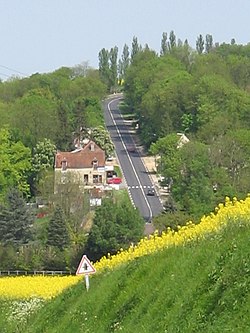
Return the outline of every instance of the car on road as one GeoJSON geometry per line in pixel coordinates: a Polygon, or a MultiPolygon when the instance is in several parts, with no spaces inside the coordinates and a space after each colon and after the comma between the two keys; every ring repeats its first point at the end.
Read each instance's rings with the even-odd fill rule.
{"type": "Polygon", "coordinates": [[[114,177],[112,178],[108,178],[107,180],[107,184],[121,184],[122,182],[122,178],[118,177],[114,177]]]}
{"type": "Polygon", "coordinates": [[[131,153],[135,153],[137,150],[135,145],[131,145],[127,147],[127,151],[131,153]]]}
{"type": "Polygon", "coordinates": [[[155,190],[153,188],[149,188],[147,192],[147,195],[150,196],[155,196],[155,190]]]}

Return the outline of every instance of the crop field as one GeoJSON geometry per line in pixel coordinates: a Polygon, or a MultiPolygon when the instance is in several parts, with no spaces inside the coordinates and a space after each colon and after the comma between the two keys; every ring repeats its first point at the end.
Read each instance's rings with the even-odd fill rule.
{"type": "Polygon", "coordinates": [[[57,276],[52,277],[50,276],[21,276],[17,277],[6,277],[0,278],[0,296],[4,298],[19,299],[35,298],[50,299],[60,293],[65,289],[77,283],[80,278],[76,276],[65,276],[61,277],[57,276]]]}
{"type": "MultiPolygon", "coordinates": [[[[244,200],[238,201],[235,197],[232,201],[227,198],[224,204],[220,204],[215,210],[215,212],[203,217],[199,224],[193,224],[190,220],[186,225],[175,232],[170,229],[160,235],[156,233],[150,237],[142,239],[137,245],[133,245],[127,250],[122,249],[115,255],[108,255],[94,264],[97,272],[91,284],[93,287],[90,294],[95,290],[99,290],[100,294],[98,297],[105,299],[107,293],[110,287],[110,282],[107,282],[109,286],[104,288],[105,292],[97,289],[100,283],[104,283],[108,277],[119,275],[119,267],[126,272],[126,265],[136,265],[136,259],[140,257],[147,263],[146,259],[156,255],[165,257],[167,250],[174,251],[181,250],[181,259],[182,261],[185,248],[186,257],[195,245],[207,241],[207,247],[201,247],[199,251],[204,251],[204,255],[207,261],[208,244],[213,252],[213,244],[208,243],[214,240],[219,243],[218,248],[215,252],[222,248],[220,241],[223,230],[234,230],[231,237],[235,237],[235,230],[239,230],[238,233],[249,225],[250,219],[250,195],[244,200]],[[113,275],[105,274],[111,271],[113,275]],[[102,276],[105,277],[102,281],[102,276]]],[[[65,308],[65,317],[67,306],[63,297],[77,297],[75,293],[79,290],[85,289],[83,283],[78,284],[82,278],[78,276],[19,276],[15,277],[4,277],[0,278],[0,324],[4,325],[4,333],[23,332],[24,327],[30,322],[30,318],[34,318],[33,314],[46,309],[56,302],[55,309],[65,308]],[[77,288],[70,288],[77,284],[77,288]],[[63,292],[68,290],[65,296],[63,292]]],[[[238,272],[248,269],[248,264],[243,259],[243,255],[247,253],[245,249],[239,252],[240,260],[235,256],[232,257],[238,266],[238,263],[245,267],[237,268],[237,277],[239,278],[238,272]]],[[[239,251],[239,244],[233,239],[233,251],[239,251]]],[[[181,272],[181,267],[186,268],[183,262],[177,269],[179,273],[181,272]]],[[[242,284],[247,283],[239,280],[241,293],[243,294],[242,284]]],[[[173,260],[173,266],[177,260],[177,251],[173,260]]],[[[236,283],[232,275],[230,285],[236,283]]],[[[170,268],[170,257],[168,257],[168,271],[170,268]]],[[[162,273],[165,269],[165,260],[163,263],[162,273]]],[[[216,262],[214,262],[212,267],[216,267],[216,262]]],[[[243,274],[241,279],[246,279],[243,274]]],[[[228,248],[226,251],[228,257],[228,248]]],[[[171,271],[174,271],[174,265],[171,271]]],[[[176,287],[174,292],[177,293],[176,287]]],[[[158,270],[158,266],[154,268],[158,270]]]]}
{"type": "MultiPolygon", "coordinates": [[[[134,259],[140,257],[174,246],[182,246],[196,240],[204,239],[209,235],[214,234],[230,223],[236,224],[243,221],[250,221],[250,195],[244,200],[238,201],[235,197],[232,201],[228,198],[226,198],[225,204],[221,204],[215,209],[215,213],[202,217],[200,224],[193,224],[192,221],[187,222],[186,226],[180,227],[177,233],[169,229],[160,235],[156,233],[148,238],[144,238],[136,245],[131,245],[127,251],[122,249],[115,255],[106,254],[108,255],[102,258],[94,264],[98,274],[99,273],[108,269],[113,269],[118,266],[134,259]]],[[[8,277],[0,278],[0,297],[16,299],[26,299],[32,297],[36,297],[44,299],[49,299],[56,296],[69,287],[77,283],[82,278],[78,276],[49,277],[41,276],[34,276],[32,277],[8,277]]]]}

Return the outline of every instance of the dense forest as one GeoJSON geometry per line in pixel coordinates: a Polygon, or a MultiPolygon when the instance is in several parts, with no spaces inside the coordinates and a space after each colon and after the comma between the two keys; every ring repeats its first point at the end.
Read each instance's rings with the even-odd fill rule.
{"type": "MultiPolygon", "coordinates": [[[[159,54],[147,45],[142,46],[134,36],[131,47],[125,44],[120,53],[116,46],[108,50],[104,48],[99,52],[99,70],[92,69],[86,63],[70,68],[64,67],[47,74],[35,74],[26,78],[12,78],[0,84],[0,269],[74,269],[84,249],[94,260],[108,252],[114,252],[141,237],[143,224],[137,212],[132,209],[125,194],[119,199],[112,197],[94,212],[90,211],[87,194],[81,192],[72,184],[66,184],[64,193],[56,196],[53,190],[53,173],[54,155],[57,150],[65,151],[74,149],[73,141],[80,136],[89,135],[101,145],[106,135],[101,102],[108,93],[123,91],[124,95],[122,110],[132,114],[137,119],[138,133],[149,154],[154,155],[157,163],[157,171],[163,179],[163,185],[169,185],[171,190],[165,205],[165,212],[153,221],[160,230],[168,226],[174,228],[190,219],[197,221],[202,215],[211,211],[226,196],[244,198],[249,191],[250,153],[250,45],[238,45],[233,38],[230,44],[215,44],[211,35],[197,37],[196,50],[192,49],[186,39],[183,43],[172,32],[163,34],[159,54]],[[46,218],[37,219],[37,211],[31,210],[32,203],[40,200],[47,203],[38,213],[46,218]],[[178,132],[184,134],[190,141],[186,144],[180,145],[178,132]],[[88,235],[82,226],[93,220],[93,227],[88,235]],[[79,203],[77,210],[72,210],[71,205],[75,202],[79,203]],[[110,215],[110,207],[115,207],[110,215]],[[120,204],[113,205],[114,200],[120,204]]],[[[104,148],[108,155],[113,146],[108,143],[104,148]]]]}

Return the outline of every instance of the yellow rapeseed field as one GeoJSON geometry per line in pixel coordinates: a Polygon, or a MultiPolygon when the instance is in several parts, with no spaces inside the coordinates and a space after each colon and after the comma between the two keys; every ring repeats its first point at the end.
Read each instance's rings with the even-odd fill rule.
{"type": "Polygon", "coordinates": [[[16,277],[4,277],[0,278],[0,296],[3,297],[19,299],[28,298],[34,297],[39,298],[49,299],[59,294],[66,288],[78,282],[80,278],[79,276],[22,276],[16,277]]]}
{"type": "MultiPolygon", "coordinates": [[[[107,255],[94,264],[97,272],[102,272],[108,269],[112,269],[122,264],[130,261],[136,258],[173,246],[182,246],[194,240],[202,239],[208,235],[219,231],[225,226],[231,223],[237,223],[250,222],[250,195],[244,200],[239,201],[235,198],[232,200],[226,198],[225,204],[220,204],[216,207],[215,212],[203,217],[198,225],[189,221],[186,226],[182,227],[176,232],[169,229],[160,235],[157,232],[149,238],[144,238],[136,245],[130,246],[128,250],[121,250],[115,255],[107,255]]],[[[75,276],[61,277],[49,277],[35,276],[33,277],[12,277],[0,278],[0,297],[19,298],[39,297],[47,299],[55,296],[61,292],[66,288],[78,282],[80,278],[75,276]]]]}
{"type": "Polygon", "coordinates": [[[185,225],[187,226],[180,227],[177,233],[170,229],[160,235],[157,232],[149,238],[144,238],[135,246],[131,245],[129,249],[125,251],[121,250],[118,254],[114,255],[109,254],[105,257],[101,258],[95,265],[96,270],[100,272],[107,269],[112,269],[116,266],[142,256],[173,246],[185,245],[187,243],[193,240],[201,239],[212,233],[216,233],[229,223],[240,223],[244,220],[250,222],[250,194],[246,199],[238,201],[235,197],[232,201],[227,197],[224,204],[220,204],[216,207],[215,212],[207,216],[203,216],[199,224],[194,224],[191,220],[185,225]]]}

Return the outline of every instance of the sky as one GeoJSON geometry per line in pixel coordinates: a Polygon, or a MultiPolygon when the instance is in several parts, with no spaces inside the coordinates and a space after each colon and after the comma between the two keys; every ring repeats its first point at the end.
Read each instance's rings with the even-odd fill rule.
{"type": "Polygon", "coordinates": [[[121,54],[125,42],[131,48],[133,36],[137,37],[139,42],[143,47],[146,43],[158,53],[163,32],[174,31],[177,38],[183,41],[187,39],[190,45],[195,49],[195,43],[198,35],[212,34],[214,42],[230,42],[234,37],[237,44],[247,44],[250,40],[250,26],[249,22],[250,0],[96,0],[0,0],[0,24],[1,38],[0,67],[0,79],[5,80],[12,76],[29,76],[35,73],[50,73],[63,66],[72,67],[87,61],[92,68],[98,68],[98,53],[103,48],[109,49],[112,47],[117,46],[121,54]]]}

